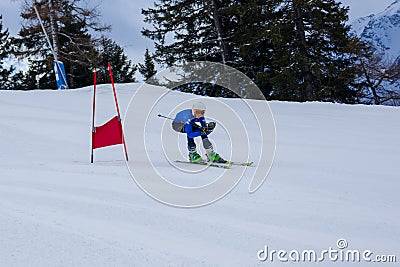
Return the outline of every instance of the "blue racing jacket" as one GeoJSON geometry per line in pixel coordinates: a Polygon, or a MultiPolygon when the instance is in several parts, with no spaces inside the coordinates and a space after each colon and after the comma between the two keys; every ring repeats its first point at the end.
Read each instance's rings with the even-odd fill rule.
{"type": "MultiPolygon", "coordinates": [[[[204,116],[201,117],[197,119],[192,113],[192,109],[188,109],[186,110],[180,111],[176,116],[174,120],[174,121],[178,122],[182,122],[185,123],[185,131],[188,137],[191,138],[197,137],[202,135],[201,132],[201,128],[199,127],[194,126],[196,122],[200,123],[202,127],[206,127],[206,122],[204,116]]],[[[207,136],[209,133],[211,132],[207,132],[207,136]]]]}

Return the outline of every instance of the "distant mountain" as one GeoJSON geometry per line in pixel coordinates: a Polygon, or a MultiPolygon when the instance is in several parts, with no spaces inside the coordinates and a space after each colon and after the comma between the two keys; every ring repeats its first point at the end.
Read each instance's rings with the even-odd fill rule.
{"type": "Polygon", "coordinates": [[[370,43],[384,56],[389,59],[400,59],[400,0],[396,0],[381,13],[375,14],[360,18],[351,23],[353,30],[361,39],[370,43]]]}

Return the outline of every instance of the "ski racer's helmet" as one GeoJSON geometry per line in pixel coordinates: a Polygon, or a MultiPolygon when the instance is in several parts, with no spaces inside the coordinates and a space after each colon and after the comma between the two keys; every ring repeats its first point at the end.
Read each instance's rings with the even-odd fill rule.
{"type": "Polygon", "coordinates": [[[206,105],[203,103],[199,101],[197,102],[195,102],[192,107],[193,110],[200,110],[205,111],[206,109],[206,105]]]}

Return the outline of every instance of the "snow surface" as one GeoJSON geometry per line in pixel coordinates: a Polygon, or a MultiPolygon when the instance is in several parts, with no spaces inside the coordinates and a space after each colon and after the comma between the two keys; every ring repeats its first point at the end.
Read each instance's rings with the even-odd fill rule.
{"type": "MultiPolygon", "coordinates": [[[[267,246],[272,250],[337,249],[336,242],[339,238],[346,238],[349,249],[370,250],[377,254],[396,254],[399,262],[399,214],[400,166],[399,162],[400,132],[400,109],[391,107],[355,106],[321,103],[300,103],[270,102],[276,123],[277,151],[273,167],[265,183],[253,194],[248,193],[249,176],[247,171],[242,180],[232,192],[212,205],[191,209],[175,208],[159,203],[140,190],[131,177],[120,145],[95,150],[95,164],[90,164],[90,156],[92,87],[75,90],[59,91],[0,92],[0,224],[0,266],[268,266],[312,266],[317,263],[303,262],[258,261],[257,252],[267,246]]],[[[102,84],[98,91],[96,125],[102,124],[115,115],[111,86],[102,84]]],[[[123,115],[138,84],[117,85],[121,111],[123,115]]],[[[395,266],[395,263],[375,263],[331,262],[327,258],[321,266],[395,266]]],[[[210,176],[220,173],[219,169],[208,168],[204,174],[210,176]]],[[[185,101],[190,94],[176,94],[176,101],[185,101]]],[[[157,160],[163,166],[166,160],[161,154],[157,160]]],[[[161,118],[149,118],[157,126],[161,118]]],[[[217,117],[223,122],[225,114],[221,112],[217,117]]],[[[136,155],[131,161],[140,160],[143,155],[136,155]]],[[[213,141],[222,143],[217,134],[213,141]]],[[[225,100],[235,106],[235,100],[225,100]]],[[[241,106],[237,105],[236,112],[241,112],[241,106]]],[[[263,160],[254,159],[259,165],[263,160]]]]}

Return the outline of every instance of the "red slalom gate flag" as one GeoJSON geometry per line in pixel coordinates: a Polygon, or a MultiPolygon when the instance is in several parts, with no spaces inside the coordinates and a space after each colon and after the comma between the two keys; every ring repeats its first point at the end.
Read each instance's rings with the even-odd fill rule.
{"type": "Polygon", "coordinates": [[[94,131],[92,133],[92,145],[93,149],[120,144],[123,144],[123,136],[122,125],[120,120],[118,116],[115,116],[115,117],[108,121],[108,122],[101,126],[95,127],[94,131]]]}
{"type": "Polygon", "coordinates": [[[91,162],[92,164],[94,161],[94,150],[98,148],[120,144],[123,144],[125,153],[126,160],[128,161],[128,155],[125,142],[118,103],[114,81],[110,61],[108,67],[110,73],[110,77],[114,96],[114,99],[116,107],[117,115],[103,125],[101,126],[95,127],[94,123],[95,119],[96,101],[96,82],[97,80],[96,69],[94,69],[94,88],[93,99],[92,134],[91,162]]]}

